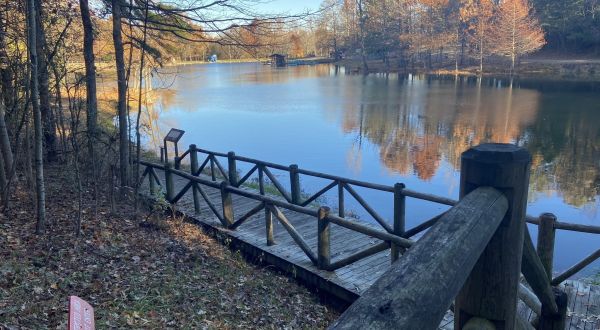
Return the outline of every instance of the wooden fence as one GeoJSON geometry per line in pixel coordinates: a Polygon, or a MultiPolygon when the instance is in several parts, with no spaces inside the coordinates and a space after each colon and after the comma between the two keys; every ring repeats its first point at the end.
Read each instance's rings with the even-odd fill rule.
{"type": "MultiPolygon", "coordinates": [[[[454,308],[459,329],[473,320],[490,319],[500,328],[511,329],[517,320],[513,310],[500,310],[492,302],[484,303],[490,294],[481,284],[486,283],[495,290],[494,302],[500,297],[507,303],[517,295],[537,313],[544,328],[551,328],[563,322],[566,307],[565,294],[555,287],[600,257],[600,249],[555,278],[551,277],[555,233],[556,229],[600,234],[600,227],[589,226],[560,222],[551,214],[543,214],[539,217],[525,216],[529,159],[523,166],[523,159],[503,158],[496,156],[506,154],[523,156],[523,150],[514,146],[493,144],[476,147],[463,154],[460,201],[410,190],[400,183],[392,186],[370,183],[302,169],[295,165],[287,166],[239,156],[232,152],[220,153],[201,149],[193,145],[180,156],[176,156],[172,166],[168,160],[161,164],[142,161],[144,168],[141,180],[147,177],[151,193],[157,193],[157,185],[161,185],[156,170],[164,170],[165,184],[164,190],[166,201],[175,204],[192,188],[195,209],[199,213],[202,199],[224,227],[234,230],[253,216],[264,210],[266,223],[265,240],[267,245],[273,245],[273,221],[278,221],[317,268],[332,271],[390,248],[392,268],[350,308],[361,305],[371,297],[382,297],[386,293],[377,291],[378,283],[388,278],[395,288],[423,286],[443,292],[443,297],[420,297],[434,318],[428,318],[431,323],[449,307],[454,298],[458,303],[454,308]],[[367,249],[338,260],[330,260],[330,227],[332,223],[383,241],[367,249]],[[410,229],[405,228],[406,197],[448,205],[451,209],[410,229]],[[284,209],[316,217],[317,251],[313,251],[284,214],[284,209]],[[354,188],[359,187],[393,194],[393,218],[389,221],[380,215],[354,188]],[[379,228],[362,224],[346,216],[344,194],[350,194],[377,223],[379,228]],[[332,181],[315,193],[306,196],[301,193],[300,175],[325,179],[332,181]],[[232,199],[233,194],[258,201],[258,205],[239,217],[235,217],[232,199]],[[313,207],[316,200],[331,190],[337,190],[337,214],[333,214],[327,206],[313,207]],[[423,276],[400,276],[396,269],[432,270],[434,278],[423,276]],[[208,198],[205,186],[221,190],[221,211],[208,198]],[[538,226],[537,253],[526,226],[522,225],[523,220],[538,226]],[[254,173],[258,173],[258,192],[243,186],[254,173]],[[273,169],[289,173],[289,189],[273,174],[273,169]],[[177,193],[174,187],[174,175],[187,180],[186,185],[177,193]],[[239,162],[250,164],[250,170],[243,175],[238,172],[239,162]],[[280,196],[266,193],[267,178],[280,196]],[[182,161],[189,156],[189,173],[182,170],[182,161]],[[519,284],[521,271],[531,290],[519,284]],[[443,241],[447,251],[430,249],[443,241]],[[410,239],[428,229],[427,235],[417,241],[410,239]],[[433,270],[445,264],[443,275],[433,270]],[[219,158],[226,159],[227,168],[223,164],[219,158]],[[490,165],[497,158],[496,168],[490,165]],[[477,301],[477,307],[467,302],[477,301]],[[469,231],[457,230],[471,227],[469,231]]],[[[388,309],[394,310],[392,317],[385,313],[375,313],[367,307],[345,313],[334,327],[351,328],[359,316],[364,320],[371,320],[367,314],[386,314],[384,321],[399,322],[398,313],[409,316],[405,324],[421,324],[415,319],[422,311],[406,311],[398,301],[416,298],[393,291],[400,296],[390,298],[388,309]]],[[[376,320],[371,325],[381,324],[376,320]]]]}

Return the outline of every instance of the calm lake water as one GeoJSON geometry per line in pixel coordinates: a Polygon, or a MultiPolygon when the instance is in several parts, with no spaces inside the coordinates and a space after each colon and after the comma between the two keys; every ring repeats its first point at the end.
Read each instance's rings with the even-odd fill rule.
{"type": "MultiPolygon", "coordinates": [[[[202,148],[221,152],[234,151],[240,155],[283,164],[297,164],[302,168],[383,184],[405,183],[410,189],[454,198],[458,198],[460,154],[471,146],[486,142],[518,143],[528,149],[533,156],[528,213],[535,216],[543,212],[554,212],[561,221],[600,226],[600,82],[563,82],[524,80],[492,79],[391,75],[350,75],[330,65],[294,67],[277,69],[257,64],[211,64],[168,68],[153,78],[152,125],[161,138],[171,126],[186,130],[180,149],[185,150],[192,142],[202,148]]],[[[600,235],[558,231],[555,270],[560,272],[600,247],[600,235]]],[[[409,199],[407,206],[407,229],[443,211],[445,206],[409,199]]],[[[392,195],[357,189],[386,218],[391,219],[392,195]]],[[[308,192],[315,192],[329,182],[303,177],[302,186],[308,192]]],[[[370,218],[348,195],[347,208],[362,218],[370,218]]],[[[598,270],[600,262],[586,268],[586,275],[598,270]]],[[[326,202],[333,205],[336,194],[326,196],[326,202]]],[[[147,145],[157,149],[158,144],[148,139],[147,145]]],[[[283,181],[290,182],[285,173],[278,173],[283,181]]],[[[535,241],[536,229],[531,230],[535,241]]],[[[250,168],[240,164],[242,170],[250,168]]]]}

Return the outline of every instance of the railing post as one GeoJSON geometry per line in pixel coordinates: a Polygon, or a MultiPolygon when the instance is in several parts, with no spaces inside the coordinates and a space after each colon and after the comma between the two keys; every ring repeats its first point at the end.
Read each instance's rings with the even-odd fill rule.
{"type": "Polygon", "coordinates": [[[553,313],[548,307],[542,304],[541,315],[539,319],[539,324],[538,329],[551,330],[564,330],[566,327],[567,312],[568,300],[568,295],[563,291],[558,288],[554,287],[553,288],[556,303],[558,308],[558,313],[553,313]]]}
{"type": "Polygon", "coordinates": [[[180,170],[180,164],[181,160],[178,156],[174,156],[174,167],[176,170],[180,170]]]}
{"type": "Polygon", "coordinates": [[[345,211],[344,192],[344,183],[340,181],[338,183],[338,216],[344,218],[345,216],[345,211]]]}
{"type": "Polygon", "coordinates": [[[164,163],[165,162],[165,158],[164,155],[165,151],[164,147],[161,146],[160,149],[160,159],[161,163],[164,163]]]}
{"type": "MultiPolygon", "coordinates": [[[[197,148],[195,144],[189,145],[190,155],[190,171],[192,175],[196,174],[199,168],[198,155],[197,148]]],[[[193,183],[192,187],[194,206],[195,213],[198,214],[200,213],[200,200],[201,196],[198,190],[197,183],[193,183]]]]}
{"type": "Polygon", "coordinates": [[[234,222],[233,204],[232,199],[232,194],[227,190],[228,182],[226,181],[222,181],[220,186],[222,202],[223,217],[227,224],[230,225],[234,222]]]}
{"type": "Polygon", "coordinates": [[[264,184],[264,173],[263,166],[261,165],[259,165],[258,170],[258,177],[259,191],[260,195],[265,195],[264,184]]]}
{"type": "Polygon", "coordinates": [[[273,216],[269,205],[265,203],[265,218],[266,232],[267,246],[271,246],[275,244],[274,237],[273,216]]]}
{"type": "Polygon", "coordinates": [[[330,209],[329,207],[320,207],[318,211],[318,265],[319,269],[327,269],[330,264],[330,223],[327,217],[329,215],[330,209]]]}
{"type": "Polygon", "coordinates": [[[210,167],[211,179],[212,181],[216,181],[215,164],[214,159],[214,155],[210,154],[208,155],[209,159],[210,167]]]}
{"type": "Polygon", "coordinates": [[[167,163],[166,162],[164,171],[165,177],[166,195],[166,199],[170,204],[174,197],[174,186],[173,175],[171,171],[171,164],[167,163]]]}
{"type": "Polygon", "coordinates": [[[301,192],[299,175],[298,170],[298,165],[294,164],[293,164],[289,166],[290,177],[291,193],[292,203],[298,206],[301,202],[301,192]]]}
{"type": "Polygon", "coordinates": [[[461,199],[478,187],[489,186],[501,191],[507,198],[509,205],[508,210],[499,227],[483,251],[472,271],[456,298],[455,311],[455,329],[462,329],[469,320],[474,317],[484,318],[493,322],[497,329],[514,330],[516,325],[517,295],[520,277],[524,238],[524,222],[527,199],[531,158],[528,151],[515,145],[505,144],[483,144],[465,151],[461,157],[461,176],[460,193],[461,199]]]}
{"type": "MultiPolygon", "coordinates": [[[[405,185],[401,183],[396,183],[394,186],[394,234],[400,236],[404,235],[405,229],[405,207],[406,199],[402,191],[405,187],[405,185]]],[[[403,249],[395,244],[392,244],[391,249],[391,258],[392,262],[398,260],[400,253],[403,249]]]]}
{"type": "Polygon", "coordinates": [[[235,153],[232,151],[228,153],[228,171],[229,181],[232,186],[237,187],[238,185],[238,179],[237,166],[235,157],[235,153]]]}
{"type": "Polygon", "coordinates": [[[168,147],[167,142],[165,139],[163,147],[164,151],[164,164],[169,163],[168,152],[168,147]]]}
{"type": "Polygon", "coordinates": [[[556,216],[551,213],[544,213],[539,217],[540,223],[538,227],[537,248],[537,252],[543,265],[545,268],[549,279],[552,279],[553,260],[555,241],[555,224],[557,220],[556,216]]]}

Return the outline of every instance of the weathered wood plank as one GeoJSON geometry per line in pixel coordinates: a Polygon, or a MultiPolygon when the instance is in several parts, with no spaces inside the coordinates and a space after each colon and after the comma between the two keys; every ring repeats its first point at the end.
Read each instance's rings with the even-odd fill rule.
{"type": "Polygon", "coordinates": [[[432,329],[437,327],[469,274],[469,270],[474,266],[483,250],[499,225],[508,207],[507,198],[495,189],[482,187],[469,194],[452,209],[420,240],[381,277],[352,305],[344,313],[330,328],[335,329],[354,329],[367,328],[386,329],[393,328],[432,329]],[[424,301],[428,304],[415,304],[415,301],[424,301]]]}

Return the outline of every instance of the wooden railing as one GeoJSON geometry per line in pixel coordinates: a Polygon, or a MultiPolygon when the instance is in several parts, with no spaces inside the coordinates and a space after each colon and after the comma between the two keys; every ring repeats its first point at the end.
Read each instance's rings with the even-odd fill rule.
{"type": "Polygon", "coordinates": [[[436,329],[453,302],[455,329],[527,329],[532,326],[517,314],[517,298],[521,292],[530,292],[527,288],[521,289],[520,283],[521,271],[534,294],[533,302],[542,302],[538,312],[540,329],[565,329],[567,295],[559,289],[551,287],[550,279],[534,248],[524,222],[531,157],[528,152],[515,146],[491,144],[478,146],[463,153],[461,168],[461,200],[447,212],[380,278],[350,306],[330,328],[335,329],[436,329]]]}
{"type": "MultiPolygon", "coordinates": [[[[195,211],[199,213],[202,199],[224,227],[234,230],[264,209],[266,245],[273,245],[273,220],[279,221],[295,242],[317,268],[333,271],[390,248],[392,262],[400,259],[405,266],[411,260],[420,260],[421,256],[408,259],[408,255],[426,253],[432,236],[437,240],[445,236],[445,244],[463,243],[476,237],[475,241],[467,244],[477,253],[484,251],[477,265],[461,264],[459,270],[465,277],[471,271],[480,271],[481,258],[489,260],[500,259],[498,252],[520,261],[518,266],[496,265],[497,277],[503,277],[507,269],[511,270],[510,281],[518,283],[522,271],[529,288],[518,284],[518,290],[507,290],[506,280],[498,280],[490,285],[518,295],[538,316],[540,324],[556,324],[564,319],[564,294],[556,286],[600,257],[600,249],[552,280],[552,265],[555,231],[558,229],[600,234],[600,227],[589,226],[560,222],[552,214],[544,214],[537,218],[525,215],[526,191],[516,201],[513,188],[506,188],[506,182],[485,185],[497,188],[508,200],[513,222],[522,224],[523,230],[514,229],[510,236],[523,244],[506,243],[494,238],[502,230],[495,223],[501,213],[497,207],[488,215],[466,217],[465,212],[474,206],[464,201],[476,200],[480,203],[491,202],[491,196],[498,196],[494,189],[475,189],[481,182],[466,184],[465,174],[483,172],[482,165],[470,172],[464,167],[476,163],[463,156],[463,168],[461,172],[461,201],[408,190],[402,182],[392,186],[370,183],[302,169],[296,165],[286,166],[236,155],[232,151],[226,154],[200,149],[193,145],[174,161],[174,169],[168,161],[162,164],[141,161],[145,169],[141,178],[149,177],[149,190],[155,194],[160,183],[156,170],[164,171],[166,201],[175,204],[192,188],[195,211]],[[330,260],[330,227],[332,223],[383,241],[379,244],[339,260],[330,260]],[[454,207],[449,210],[410,229],[405,228],[406,196],[454,207]],[[317,221],[317,251],[313,251],[282,211],[285,209],[315,217],[317,221]],[[393,194],[393,218],[389,221],[383,217],[359,195],[354,186],[393,194]],[[348,219],[345,210],[344,194],[350,194],[378,224],[380,229],[348,219]],[[456,214],[468,219],[468,225],[478,229],[477,219],[487,219],[485,230],[496,232],[491,240],[479,232],[470,232],[469,237],[456,237],[461,234],[445,230],[449,223],[461,223],[456,214]],[[300,175],[331,180],[323,188],[311,195],[303,195],[300,185],[300,175]],[[236,218],[233,211],[233,194],[256,200],[258,204],[244,214],[236,218]],[[316,201],[327,192],[336,189],[338,193],[337,214],[333,214],[327,206],[316,207],[316,201]],[[220,189],[222,207],[219,211],[209,198],[205,187],[220,189]],[[536,252],[524,221],[539,226],[536,252]],[[289,189],[273,174],[274,170],[285,171],[290,175],[289,189]],[[255,173],[258,174],[258,192],[243,186],[255,173]],[[175,192],[174,175],[188,181],[181,190],[175,192]],[[243,175],[238,172],[239,162],[250,164],[250,170],[243,175]],[[189,173],[182,170],[182,161],[189,156],[189,173]],[[267,181],[279,196],[266,193],[267,181]],[[416,242],[410,238],[427,230],[425,236],[416,242]],[[226,158],[226,168],[218,158],[226,158]],[[472,189],[475,197],[467,197],[472,189]],[[482,249],[473,248],[470,243],[482,249]]],[[[447,299],[453,300],[458,293],[439,285],[448,295],[443,302],[434,306],[440,310],[448,310],[447,299]]],[[[440,252],[439,258],[428,257],[432,264],[443,265],[448,254],[440,252]]],[[[466,306],[468,320],[479,307],[466,306]]],[[[458,294],[456,310],[466,303],[458,294]]],[[[462,276],[447,281],[464,284],[462,276]]],[[[480,152],[487,153],[485,145],[472,149],[480,152]]],[[[459,313],[458,317],[460,328],[466,324],[459,313]]],[[[509,302],[512,296],[502,292],[502,296],[509,302]]],[[[460,246],[451,254],[457,259],[460,246]]],[[[479,285],[491,280],[479,278],[479,285]]],[[[491,177],[507,178],[496,173],[491,177]]],[[[401,268],[394,263],[392,270],[401,268]]],[[[489,158],[482,163],[489,166],[489,158]]],[[[418,267],[411,261],[411,268],[418,267]]],[[[469,282],[476,281],[470,275],[469,282]]],[[[484,180],[472,174],[479,181],[484,180]]],[[[336,323],[341,327],[345,322],[336,323]]]]}
{"type": "MultiPolygon", "coordinates": [[[[425,231],[441,219],[441,214],[423,222],[417,226],[407,230],[405,226],[405,213],[406,197],[413,198],[449,206],[455,206],[458,201],[453,199],[415,191],[406,188],[404,184],[398,183],[392,186],[372,183],[355,180],[309,170],[301,169],[296,165],[287,166],[263,161],[246,157],[237,156],[234,152],[224,153],[215,152],[197,148],[194,144],[180,156],[174,158],[175,169],[180,169],[183,160],[189,155],[191,167],[197,169],[195,175],[201,174],[207,168],[213,181],[219,176],[235,187],[241,187],[256,171],[258,174],[260,195],[264,195],[265,175],[281,195],[287,201],[296,205],[306,206],[314,202],[326,193],[337,188],[338,195],[337,208],[339,217],[346,217],[344,192],[350,193],[371,217],[388,232],[407,238],[413,237],[425,231]],[[394,194],[393,221],[391,225],[360,195],[356,191],[353,186],[365,188],[394,194]],[[324,188],[309,196],[302,198],[300,183],[300,175],[332,180],[324,188]],[[279,170],[288,172],[290,176],[290,186],[289,193],[271,170],[279,170]],[[252,165],[251,169],[241,178],[238,177],[237,162],[244,162],[252,165]],[[196,166],[198,154],[206,155],[206,159],[200,166],[196,166]],[[219,162],[218,157],[226,158],[228,165],[227,169],[219,162]]],[[[555,230],[562,230],[594,234],[600,234],[600,226],[585,225],[560,221],[551,213],[545,213],[537,217],[526,215],[526,222],[539,226],[538,231],[537,250],[550,277],[552,277],[553,256],[555,241],[555,230]]],[[[557,286],[589,265],[600,258],[600,248],[552,279],[552,285],[557,286]]],[[[399,255],[398,249],[392,246],[392,257],[395,261],[399,255]]]]}

